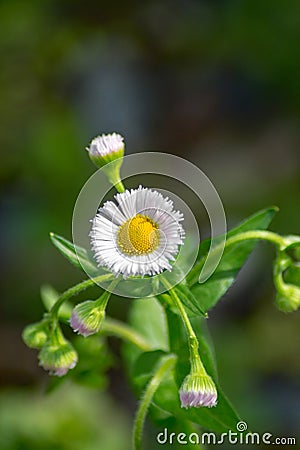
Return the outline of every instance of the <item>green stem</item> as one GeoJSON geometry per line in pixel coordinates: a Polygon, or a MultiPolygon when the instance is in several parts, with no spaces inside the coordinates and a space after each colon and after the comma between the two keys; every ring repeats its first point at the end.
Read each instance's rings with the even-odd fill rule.
{"type": "Polygon", "coordinates": [[[63,293],[57,300],[52,307],[50,312],[52,320],[55,321],[57,320],[59,310],[63,303],[72,297],[79,294],[79,293],[88,288],[92,286],[98,282],[109,280],[115,276],[112,274],[105,274],[94,278],[88,279],[70,288],[63,293]]]}
{"type": "Polygon", "coordinates": [[[142,438],[143,428],[148,409],[152,400],[153,396],[158,388],[164,377],[170,370],[174,368],[177,357],[172,354],[161,359],[152,378],[148,384],[144,393],[141,399],[139,407],[137,411],[134,423],[133,434],[133,446],[134,450],[142,450],[142,438]]]}
{"type": "Polygon", "coordinates": [[[101,329],[101,333],[118,337],[127,341],[135,345],[144,352],[151,351],[151,347],[144,338],[129,326],[119,321],[110,318],[106,318],[101,329]]]}
{"type": "Polygon", "coordinates": [[[273,232],[264,230],[251,230],[253,231],[249,231],[238,234],[227,239],[225,246],[226,247],[245,240],[257,239],[261,240],[265,240],[270,242],[277,246],[278,248],[285,247],[285,240],[279,235],[273,232]]]}
{"type": "Polygon", "coordinates": [[[171,297],[174,303],[177,307],[179,311],[187,332],[188,336],[188,341],[190,356],[191,371],[195,373],[201,373],[206,376],[206,371],[200,358],[198,348],[199,346],[197,337],[194,331],[187,314],[185,309],[179,297],[176,292],[165,278],[162,277],[162,281],[165,286],[168,290],[171,297]]]}
{"type": "Polygon", "coordinates": [[[125,192],[125,188],[121,180],[118,180],[114,185],[115,189],[120,193],[121,193],[125,192]]]}
{"type": "MultiPolygon", "coordinates": [[[[279,250],[285,248],[286,244],[284,238],[273,232],[262,230],[254,230],[240,233],[231,237],[226,240],[225,245],[223,243],[218,245],[212,249],[210,253],[210,258],[215,253],[217,253],[220,249],[220,247],[224,245],[224,250],[237,243],[242,242],[246,240],[265,240],[270,242],[274,244],[279,250]]],[[[192,286],[198,282],[199,276],[199,270],[203,267],[206,260],[207,256],[204,256],[194,267],[190,272],[186,279],[189,286],[192,286]]]]}

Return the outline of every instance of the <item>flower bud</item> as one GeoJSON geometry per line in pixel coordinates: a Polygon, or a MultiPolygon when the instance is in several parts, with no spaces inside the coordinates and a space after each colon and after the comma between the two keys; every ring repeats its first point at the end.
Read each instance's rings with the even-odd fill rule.
{"type": "Polygon", "coordinates": [[[217,405],[217,391],[214,383],[210,376],[206,374],[199,374],[191,372],[185,379],[180,389],[180,393],[181,407],[185,408],[196,407],[212,407],[217,405]]]}
{"type": "Polygon", "coordinates": [[[109,163],[115,160],[123,157],[124,153],[124,139],[121,135],[116,133],[112,133],[107,135],[103,134],[94,138],[91,142],[89,147],[86,148],[89,154],[90,158],[95,165],[100,168],[109,163]]]}
{"type": "Polygon", "coordinates": [[[53,330],[48,340],[40,351],[39,356],[40,365],[52,375],[61,376],[65,375],[68,371],[76,366],[78,358],[77,354],[73,347],[64,337],[59,327],[57,325],[57,329],[53,330]]]}
{"type": "Polygon", "coordinates": [[[296,286],[290,284],[284,283],[284,289],[282,285],[281,287],[281,291],[277,293],[275,302],[278,308],[279,309],[284,312],[293,312],[297,310],[299,308],[300,304],[300,288],[296,286]]]}
{"type": "Polygon", "coordinates": [[[103,322],[105,318],[105,310],[110,294],[109,292],[105,292],[99,299],[94,301],[89,300],[79,304],[73,309],[70,321],[70,324],[74,331],[86,337],[99,331],[103,322]]]}
{"type": "Polygon", "coordinates": [[[124,192],[124,187],[120,179],[120,169],[123,161],[124,151],[124,146],[123,137],[119,134],[113,133],[107,135],[103,134],[94,138],[91,142],[89,147],[86,148],[93,163],[99,168],[103,168],[111,184],[115,185],[115,186],[119,192],[124,192]]]}
{"type": "Polygon", "coordinates": [[[275,262],[274,267],[274,283],[276,287],[277,291],[276,300],[276,304],[279,309],[285,312],[291,312],[295,311],[299,308],[300,304],[300,287],[294,283],[299,283],[300,280],[298,279],[299,275],[298,267],[294,263],[290,257],[283,252],[280,252],[275,262]]]}
{"type": "Polygon", "coordinates": [[[42,348],[46,342],[48,338],[49,330],[48,331],[48,326],[45,321],[41,321],[43,322],[39,322],[32,324],[29,325],[24,328],[22,335],[23,340],[27,346],[31,348],[38,349],[42,348]]]}

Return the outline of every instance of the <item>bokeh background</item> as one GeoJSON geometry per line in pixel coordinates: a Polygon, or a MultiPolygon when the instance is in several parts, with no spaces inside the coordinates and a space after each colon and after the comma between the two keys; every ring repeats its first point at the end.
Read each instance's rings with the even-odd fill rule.
{"type": "MultiPolygon", "coordinates": [[[[71,222],[73,206],[81,187],[94,170],[84,149],[91,138],[99,133],[116,131],[125,136],[127,152],[162,151],[182,156],[197,164],[211,179],[221,196],[230,226],[259,209],[274,204],[281,208],[271,228],[282,233],[300,233],[299,121],[300,111],[300,1],[220,0],[118,1],[110,2],[87,0],[3,0],[0,5],[1,69],[0,76],[0,111],[1,255],[0,450],[130,450],[130,430],[136,401],[126,380],[118,355],[119,345],[112,339],[113,364],[107,380],[103,379],[98,390],[66,382],[50,394],[48,376],[37,366],[36,353],[26,348],[19,336],[24,325],[39,319],[43,311],[39,291],[40,284],[51,283],[60,291],[82,279],[82,274],[68,264],[51,245],[48,235],[51,230],[71,239],[71,222]]],[[[268,431],[277,436],[298,436],[300,419],[300,401],[299,314],[286,315],[275,310],[271,270],[273,249],[263,244],[249,260],[232,289],[212,312],[210,322],[223,388],[253,431],[268,431]]],[[[114,297],[110,305],[111,314],[125,320],[129,303],[114,297]]],[[[149,423],[147,430],[148,449],[154,449],[156,429],[149,423]]]]}

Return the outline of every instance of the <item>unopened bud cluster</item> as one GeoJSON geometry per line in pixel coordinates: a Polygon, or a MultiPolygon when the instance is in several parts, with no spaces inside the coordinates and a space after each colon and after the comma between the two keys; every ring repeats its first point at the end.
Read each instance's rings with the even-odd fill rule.
{"type": "Polygon", "coordinates": [[[40,350],[38,357],[40,365],[52,375],[62,376],[75,367],[78,359],[77,354],[73,347],[64,337],[58,324],[53,328],[53,324],[48,320],[42,320],[44,321],[29,325],[25,328],[22,335],[23,339],[27,346],[40,350]]]}

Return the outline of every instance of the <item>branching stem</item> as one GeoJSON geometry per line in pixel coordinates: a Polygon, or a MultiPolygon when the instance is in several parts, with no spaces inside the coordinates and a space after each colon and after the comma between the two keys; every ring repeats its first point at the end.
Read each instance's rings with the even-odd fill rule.
{"type": "Polygon", "coordinates": [[[60,296],[57,300],[52,307],[50,312],[52,320],[55,321],[57,320],[59,310],[63,303],[72,297],[79,294],[79,293],[92,286],[98,282],[107,281],[115,277],[113,274],[105,274],[94,278],[88,279],[72,287],[67,290],[62,294],[60,296]]]}

